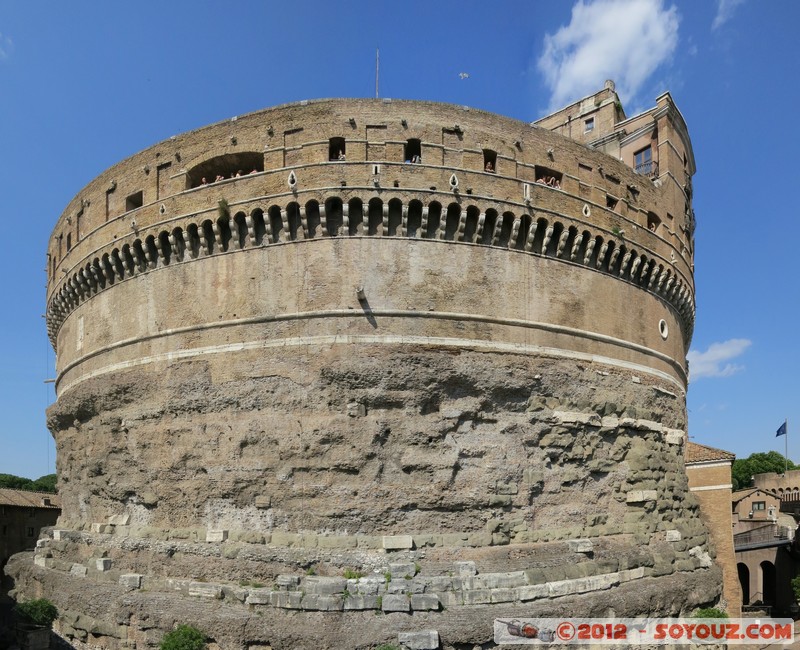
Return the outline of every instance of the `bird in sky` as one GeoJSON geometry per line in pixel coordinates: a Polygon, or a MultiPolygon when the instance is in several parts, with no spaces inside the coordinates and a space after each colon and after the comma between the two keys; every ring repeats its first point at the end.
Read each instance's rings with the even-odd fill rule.
{"type": "Polygon", "coordinates": [[[460,72],[458,76],[461,80],[469,78],[469,73],[464,72],[460,72]]]}

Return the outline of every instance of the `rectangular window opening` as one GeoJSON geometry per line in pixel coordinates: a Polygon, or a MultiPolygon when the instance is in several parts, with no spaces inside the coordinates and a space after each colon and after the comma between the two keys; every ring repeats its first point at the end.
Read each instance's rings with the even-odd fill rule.
{"type": "Polygon", "coordinates": [[[329,139],[329,161],[344,161],[346,158],[346,143],[344,138],[340,137],[334,137],[329,139]]]}
{"type": "Polygon", "coordinates": [[[483,152],[484,167],[484,171],[491,173],[496,173],[497,154],[494,150],[484,149],[483,152]]]}
{"type": "Polygon", "coordinates": [[[412,163],[416,164],[422,162],[421,157],[421,141],[418,139],[407,139],[404,150],[404,159],[406,163],[412,163]]]}
{"type": "Polygon", "coordinates": [[[536,165],[535,168],[535,179],[536,183],[544,184],[557,189],[561,189],[562,173],[548,168],[536,165]]]}
{"type": "Polygon", "coordinates": [[[593,131],[595,124],[593,116],[592,118],[585,119],[584,126],[584,133],[587,133],[593,131]]]}
{"type": "Polygon", "coordinates": [[[140,190],[126,198],[126,211],[134,210],[143,206],[143,191],[140,190]]]}

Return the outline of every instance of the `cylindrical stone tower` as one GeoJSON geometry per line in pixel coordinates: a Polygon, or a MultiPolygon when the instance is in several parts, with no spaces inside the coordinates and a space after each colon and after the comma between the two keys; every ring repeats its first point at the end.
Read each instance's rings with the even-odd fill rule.
{"type": "Polygon", "coordinates": [[[472,109],[417,101],[321,100],[271,108],[174,137],[109,168],[76,196],[56,225],[48,250],[48,329],[57,354],[57,396],[47,421],[56,440],[63,513],[57,530],[41,543],[34,564],[12,563],[21,592],[48,595],[63,612],[57,628],[75,643],[111,648],[147,648],[176,623],[195,623],[225,648],[371,648],[406,631],[438,636],[444,648],[491,642],[493,619],[537,615],[672,615],[715,600],[721,583],[684,472],[686,358],[694,317],[690,143],[680,114],[666,94],[649,113],[625,121],[617,102],[596,101],[597,116],[580,121],[581,139],[564,136],[564,120],[532,125],[472,109]]]}

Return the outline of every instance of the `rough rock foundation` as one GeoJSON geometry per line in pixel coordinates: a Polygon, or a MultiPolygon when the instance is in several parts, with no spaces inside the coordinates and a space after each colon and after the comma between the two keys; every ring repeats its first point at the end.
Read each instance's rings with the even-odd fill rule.
{"type": "MultiPolygon", "coordinates": [[[[151,648],[178,623],[197,624],[223,649],[369,648],[399,640],[414,647],[489,648],[497,617],[673,615],[716,600],[721,580],[684,473],[686,354],[693,325],[691,147],[680,115],[667,94],[639,129],[654,141],[668,140],[677,153],[661,152],[660,176],[641,176],[615,157],[541,128],[473,110],[419,102],[328,100],[270,109],[173,138],[112,167],[79,194],[60,219],[50,245],[48,324],[58,355],[58,398],[47,419],[56,441],[63,513],[58,526],[40,540],[33,560],[19,555],[9,565],[21,596],[45,595],[59,606],[58,631],[78,648],[151,648]]],[[[618,111],[607,88],[591,106],[618,111]]]]}

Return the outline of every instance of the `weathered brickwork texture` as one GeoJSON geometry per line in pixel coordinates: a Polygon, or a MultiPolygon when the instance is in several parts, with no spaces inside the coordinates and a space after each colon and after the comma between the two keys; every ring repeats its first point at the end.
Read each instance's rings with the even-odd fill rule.
{"type": "MultiPolygon", "coordinates": [[[[371,648],[409,631],[453,649],[491,643],[493,618],[503,616],[678,614],[715,601],[722,585],[684,468],[686,355],[694,320],[691,213],[684,190],[676,200],[677,175],[639,176],[624,162],[542,128],[462,107],[381,100],[325,100],[269,109],[175,137],[110,168],[77,195],[57,224],[49,248],[48,328],[57,352],[57,400],[47,414],[56,441],[63,515],[31,559],[12,561],[20,593],[49,595],[63,612],[57,628],[81,647],[150,648],[177,623],[190,622],[208,631],[220,648],[371,648]]],[[[673,113],[658,116],[658,132],[670,137],[673,113]]]]}

